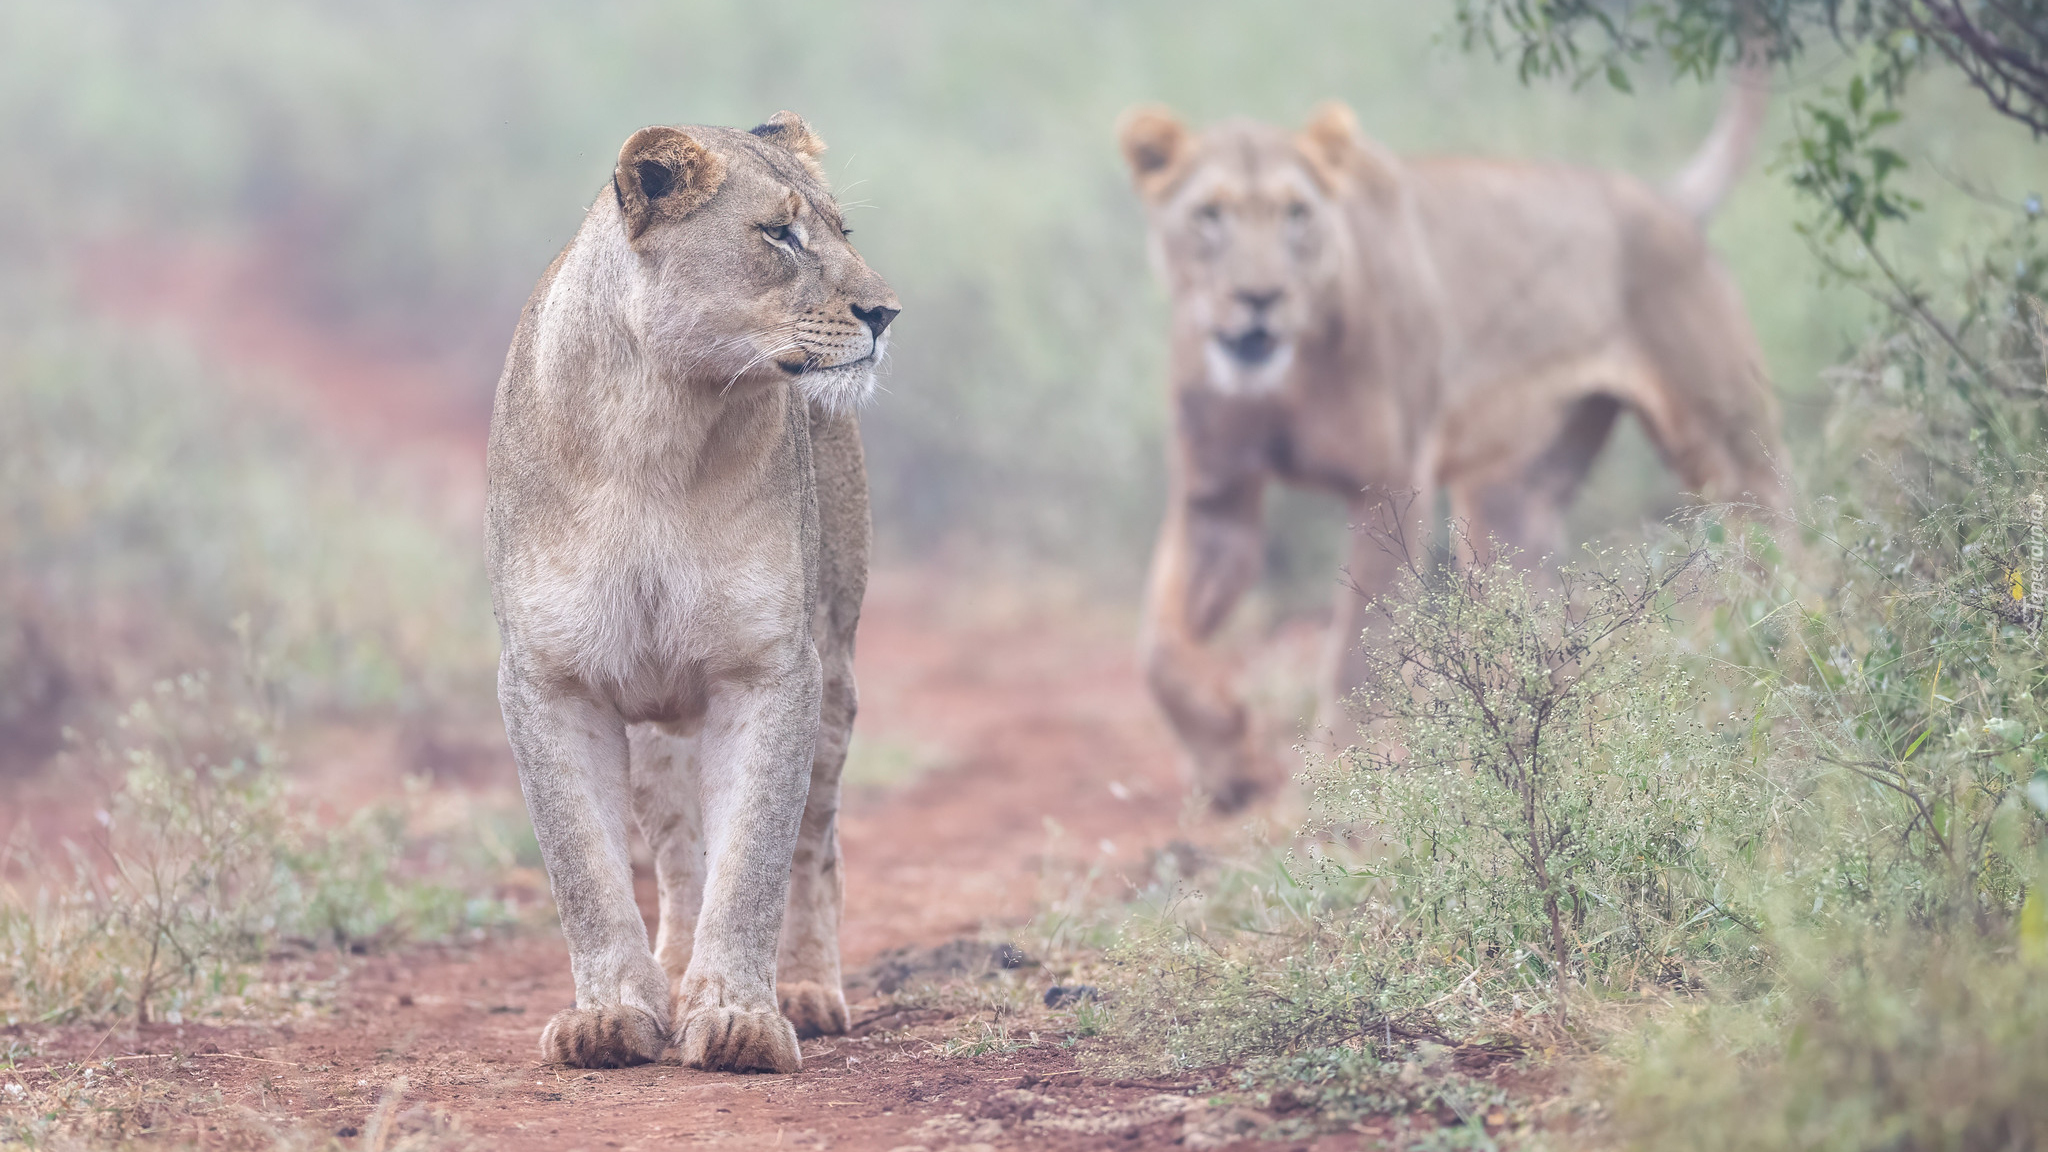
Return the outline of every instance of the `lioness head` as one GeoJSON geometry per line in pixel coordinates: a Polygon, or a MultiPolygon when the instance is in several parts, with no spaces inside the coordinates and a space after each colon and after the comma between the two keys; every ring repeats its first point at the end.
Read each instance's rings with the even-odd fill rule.
{"type": "Polygon", "coordinates": [[[693,383],[727,391],[738,383],[791,379],[805,397],[834,409],[848,409],[868,399],[887,346],[886,329],[901,309],[895,294],[852,248],[842,216],[815,159],[825,145],[794,113],[784,111],[750,131],[711,127],[649,127],[633,134],[620,150],[611,190],[624,240],[633,255],[626,269],[629,321],[658,366],[693,383]]]}
{"type": "Polygon", "coordinates": [[[1201,336],[1207,386],[1227,395],[1257,395],[1278,390],[1285,384],[1301,344],[1338,323],[1335,311],[1352,241],[1343,205],[1353,194],[1379,182],[1381,157],[1359,133],[1349,109],[1334,103],[1323,105],[1299,134],[1248,121],[1229,121],[1197,135],[1163,107],[1139,107],[1126,113],[1119,124],[1120,144],[1149,217],[1154,255],[1174,300],[1177,327],[1201,336]]]}

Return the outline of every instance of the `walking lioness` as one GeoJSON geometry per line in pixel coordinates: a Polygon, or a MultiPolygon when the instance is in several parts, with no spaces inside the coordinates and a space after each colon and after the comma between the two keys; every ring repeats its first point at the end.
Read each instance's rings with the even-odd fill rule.
{"type": "MultiPolygon", "coordinates": [[[[1299,133],[1239,120],[1195,134],[1162,108],[1136,108],[1121,121],[1121,145],[1149,218],[1153,255],[1171,293],[1172,489],[1150,576],[1142,646],[1149,685],[1191,760],[1195,782],[1225,809],[1242,804],[1266,776],[1230,671],[1204,644],[1261,571],[1263,490],[1269,479],[1324,489],[1349,501],[1351,522],[1395,523],[1430,503],[1409,498],[1445,485],[1472,541],[1502,540],[1533,560],[1560,544],[1561,515],[1622,410],[1632,411],[1689,489],[1716,498],[1779,503],[1774,402],[1737,289],[1704,244],[1700,226],[1743,167],[1767,97],[1761,68],[1744,68],[1707,143],[1665,193],[1624,175],[1554,165],[1398,157],[1361,135],[1348,108],[1325,104],[1299,133]]],[[[1337,606],[1324,686],[1326,723],[1341,724],[1337,703],[1355,686],[1364,598],[1386,586],[1394,556],[1367,535],[1355,533],[1337,606]]]]}
{"type": "Polygon", "coordinates": [[[796,115],[784,112],[749,132],[713,127],[648,127],[625,141],[612,180],[526,303],[498,389],[489,450],[488,550],[495,609],[503,640],[499,700],[570,953],[577,1005],[547,1022],[540,1041],[545,1060],[595,1068],[656,1060],[673,1041],[687,1064],[710,1069],[796,1071],[799,1035],[846,1030],[837,945],[842,897],[836,824],[840,774],[855,708],[851,650],[865,582],[869,532],[866,482],[854,408],[869,396],[898,300],[854,250],[814,158],[824,147],[796,115]],[[629,812],[652,846],[661,905],[658,939],[651,951],[634,895],[627,838],[629,812]]]}

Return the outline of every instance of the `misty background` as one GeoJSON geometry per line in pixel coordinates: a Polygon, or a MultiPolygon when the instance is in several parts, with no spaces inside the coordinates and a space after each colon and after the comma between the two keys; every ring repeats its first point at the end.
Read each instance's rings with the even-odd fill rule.
{"type": "MultiPolygon", "coordinates": [[[[923,2],[736,4],[81,0],[0,6],[0,566],[0,730],[37,756],[144,677],[254,651],[295,704],[321,715],[427,717],[488,706],[495,647],[479,554],[482,435],[499,366],[522,300],[608,178],[619,143],[647,123],[756,124],[783,107],[803,114],[831,146],[823,161],[865,255],[904,301],[881,396],[865,416],[881,563],[1078,571],[1107,599],[1133,600],[1164,493],[1166,299],[1146,265],[1143,220],[1113,140],[1115,116],[1135,101],[1165,101],[1198,126],[1235,114],[1297,124],[1320,99],[1346,99],[1368,132],[1401,152],[1468,152],[1609,166],[1661,181],[1706,135],[1721,87],[1642,74],[1636,93],[1517,82],[1512,68],[1455,44],[1450,3],[923,2]]],[[[1839,62],[1822,46],[1781,83],[1755,166],[1713,221],[1710,237],[1743,288],[1781,398],[1795,470],[1831,413],[1824,374],[1867,330],[1872,304],[1826,282],[1793,227],[1802,209],[1772,165],[1800,95],[1828,83],[1839,62]]],[[[1973,240],[2044,183],[2039,151],[1946,76],[1919,84],[1896,143],[1931,196],[1903,255],[1930,268],[1968,258],[1973,240]]],[[[1343,518],[1332,501],[1276,491],[1266,604],[1311,611],[1331,588],[1343,518]]],[[[1589,480],[1573,528],[1589,537],[1661,517],[1680,494],[1630,425],[1589,480]]]]}

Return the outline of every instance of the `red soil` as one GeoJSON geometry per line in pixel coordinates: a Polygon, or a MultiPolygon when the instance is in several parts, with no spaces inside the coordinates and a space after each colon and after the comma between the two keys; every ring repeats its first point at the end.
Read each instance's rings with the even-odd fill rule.
{"type": "MultiPolygon", "coordinates": [[[[256,1025],[10,1029],[34,1051],[12,1075],[38,1093],[81,1082],[76,1060],[114,1058],[138,1127],[201,1146],[266,1144],[266,1130],[333,1132],[348,1148],[394,1148],[404,1140],[522,1149],[664,1147],[680,1143],[849,1149],[1218,1147],[1245,1117],[1200,1108],[1185,1085],[1109,1080],[1080,1069],[1064,1039],[1073,1016],[1035,1007],[1007,1020],[1012,1037],[1038,1036],[1016,1052],[947,1057],[941,1047],[974,1021],[942,1010],[895,1012],[873,997],[855,1005],[855,1036],[807,1043],[803,1072],[782,1078],[705,1074],[670,1063],[593,1074],[540,1065],[536,1037],[549,1014],[573,1001],[565,948],[552,932],[336,962],[277,962],[277,978],[339,979],[331,1007],[300,1019],[256,1025]]],[[[1232,824],[1186,817],[1171,741],[1142,690],[1127,613],[1053,607],[1044,595],[995,606],[928,570],[878,573],[858,641],[863,707],[857,737],[875,751],[932,763],[909,782],[850,789],[844,822],[848,901],[844,943],[851,969],[888,949],[1014,929],[1040,907],[1041,888],[1099,865],[1102,888],[1150,879],[1152,852],[1177,838],[1218,839],[1232,824]]],[[[440,463],[454,502],[477,500],[482,426],[429,367],[365,356],[267,300],[251,264],[201,249],[153,249],[147,276],[127,262],[88,269],[87,288],[119,319],[160,318],[183,327],[203,350],[295,387],[285,401],[372,449],[440,463]]],[[[1033,1004],[1058,973],[1029,967],[999,978],[1022,983],[1033,1004]]],[[[489,771],[511,788],[509,756],[489,771]]],[[[1354,1147],[1357,1135],[1316,1145],[1354,1147]]]]}
{"type": "MultiPolygon", "coordinates": [[[[329,1010],[300,1020],[262,1025],[26,1030],[36,1052],[24,1081],[44,1089],[78,1058],[113,1056],[153,1128],[174,1140],[235,1146],[258,1142],[263,1126],[317,1126],[358,1147],[385,1099],[383,1131],[509,1149],[664,1147],[678,1142],[879,1150],[906,1147],[1142,1148],[1169,1145],[1223,1116],[1184,1096],[1185,1085],[1106,1079],[1077,1068],[1075,1050],[1061,1046],[1072,1016],[1033,1007],[1006,1020],[1011,1036],[1040,1041],[1012,1053],[947,1057],[941,1046],[977,1026],[944,1010],[902,1013],[871,996],[855,1006],[856,1036],[810,1042],[801,1074],[781,1078],[699,1073],[672,1063],[592,1073],[542,1066],[535,1055],[539,1028],[551,1012],[574,1001],[565,949],[553,932],[351,961],[329,1010]]],[[[862,633],[863,738],[937,748],[941,763],[907,785],[851,791],[844,826],[848,897],[846,948],[853,967],[899,945],[925,945],[1017,926],[1037,908],[1042,875],[1073,875],[1100,861],[1108,884],[1146,881],[1151,851],[1183,835],[1222,832],[1213,822],[1182,829],[1180,791],[1167,738],[1145,699],[1124,634],[1033,611],[979,624],[950,621],[929,575],[889,574],[877,582],[862,633]]],[[[1027,967],[1008,975],[1036,1001],[1058,973],[1027,967]]],[[[334,977],[330,961],[299,966],[301,980],[334,977]]]]}

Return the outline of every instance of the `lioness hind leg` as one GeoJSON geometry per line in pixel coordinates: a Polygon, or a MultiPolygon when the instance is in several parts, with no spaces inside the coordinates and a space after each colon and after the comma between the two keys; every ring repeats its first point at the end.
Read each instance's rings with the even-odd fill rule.
{"type": "Polygon", "coordinates": [[[1633,304],[1634,336],[1651,367],[1636,412],[1665,460],[1691,491],[1713,500],[1752,502],[1767,510],[1782,510],[1787,500],[1781,471],[1785,455],[1777,433],[1777,403],[1739,293],[1727,271],[1712,261],[1702,261],[1690,275],[1673,279],[1633,304]]]}
{"type": "Polygon", "coordinates": [[[857,422],[851,415],[830,415],[815,407],[811,408],[813,463],[817,484],[821,536],[819,590],[812,630],[822,669],[820,721],[805,808],[792,862],[791,883],[778,964],[778,1001],[800,1037],[844,1033],[850,1023],[842,988],[839,944],[844,898],[841,849],[837,834],[841,774],[858,705],[853,665],[855,636],[865,590],[870,534],[867,484],[857,422]]]}
{"type": "Polygon", "coordinates": [[[841,851],[836,828],[841,774],[851,722],[851,681],[846,681],[847,706],[833,707],[830,678],[808,796],[792,864],[791,887],[781,943],[777,984],[779,1007],[802,1038],[845,1033],[850,1021],[842,987],[838,941],[844,898],[841,851]]]}
{"type": "Polygon", "coordinates": [[[658,1060],[667,1047],[672,1002],[668,981],[653,957],[633,894],[626,834],[628,800],[625,726],[614,711],[593,701],[548,691],[525,676],[509,648],[501,662],[500,698],[524,793],[570,952],[577,1007],[557,1014],[542,1032],[542,1058],[586,1067],[614,1067],[658,1060]]]}
{"type": "Polygon", "coordinates": [[[1511,468],[1504,477],[1484,482],[1454,483],[1451,487],[1452,513],[1462,526],[1465,559],[1486,559],[1498,544],[1516,551],[1519,564],[1536,565],[1557,554],[1564,543],[1564,515],[1611,433],[1623,405],[1615,397],[1599,393],[1582,397],[1566,407],[1556,435],[1535,454],[1511,468]]]}
{"type": "Polygon", "coordinates": [[[689,964],[704,888],[706,861],[697,760],[699,744],[695,734],[683,734],[662,725],[644,724],[630,728],[630,767],[634,814],[653,856],[659,903],[659,922],[654,953],[673,986],[681,980],[689,964]]]}

